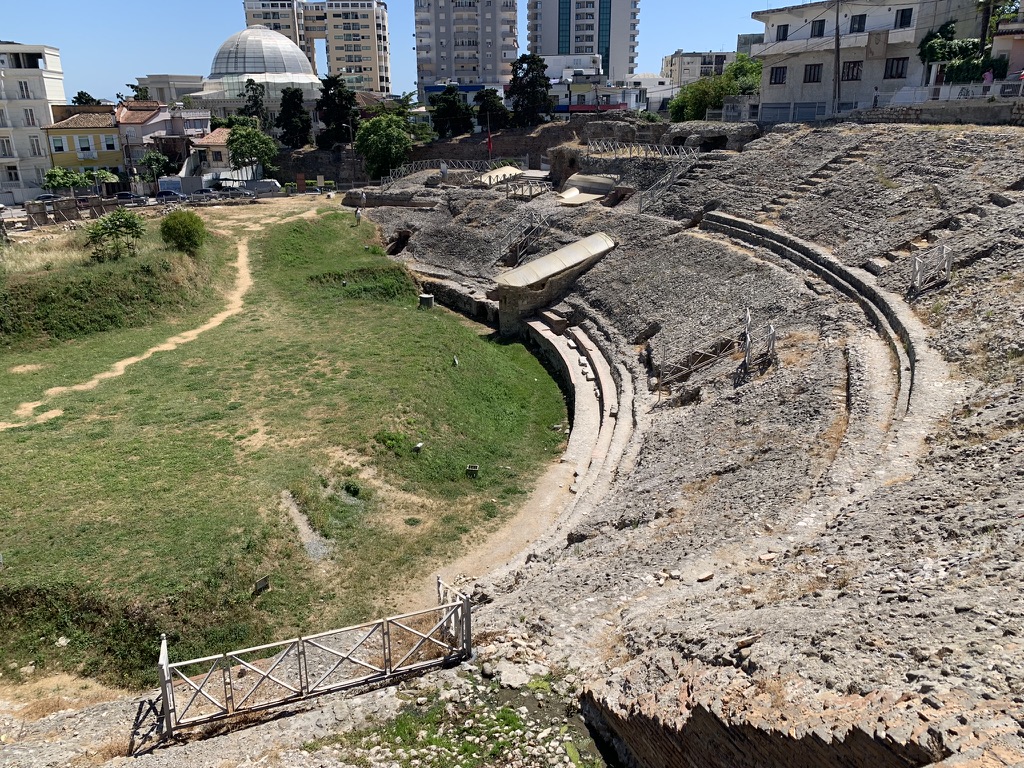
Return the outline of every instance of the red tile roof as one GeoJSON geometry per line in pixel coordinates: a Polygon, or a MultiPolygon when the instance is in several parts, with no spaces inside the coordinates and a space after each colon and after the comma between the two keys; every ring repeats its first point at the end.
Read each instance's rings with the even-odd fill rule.
{"type": "Polygon", "coordinates": [[[224,126],[215,130],[206,136],[193,142],[194,146],[226,146],[230,130],[224,126]]]}
{"type": "Polygon", "coordinates": [[[92,113],[80,113],[72,116],[64,120],[45,127],[44,130],[61,129],[108,128],[113,128],[115,125],[113,113],[100,114],[92,113]]]}

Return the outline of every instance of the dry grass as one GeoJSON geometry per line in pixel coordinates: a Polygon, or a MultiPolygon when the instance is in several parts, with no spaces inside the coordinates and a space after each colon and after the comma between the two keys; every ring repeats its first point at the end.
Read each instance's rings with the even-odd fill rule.
{"type": "Polygon", "coordinates": [[[24,721],[34,721],[64,709],[77,708],[110,701],[124,695],[124,691],[106,687],[94,681],[82,679],[66,674],[58,674],[21,683],[8,683],[0,686],[0,713],[9,713],[24,721]]]}
{"type": "Polygon", "coordinates": [[[80,232],[59,232],[42,234],[30,237],[18,237],[15,241],[15,246],[5,251],[2,262],[9,274],[53,269],[88,262],[89,256],[84,244],[84,234],[80,232]]]}
{"type": "Polygon", "coordinates": [[[129,756],[130,742],[129,736],[115,737],[93,748],[89,748],[84,754],[72,761],[71,765],[76,766],[102,765],[115,758],[129,756]]]}

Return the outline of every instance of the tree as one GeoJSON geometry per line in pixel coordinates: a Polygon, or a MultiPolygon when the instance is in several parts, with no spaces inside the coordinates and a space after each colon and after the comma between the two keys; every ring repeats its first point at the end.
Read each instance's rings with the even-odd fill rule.
{"type": "Polygon", "coordinates": [[[117,183],[119,180],[117,175],[105,169],[85,171],[84,175],[88,184],[93,187],[96,194],[101,194],[100,185],[108,183],[117,183]]]}
{"type": "Polygon", "coordinates": [[[191,95],[187,94],[182,97],[181,102],[183,109],[196,109],[196,104],[195,99],[191,95]]]}
{"type": "Polygon", "coordinates": [[[155,150],[148,150],[142,157],[139,162],[141,166],[147,169],[144,175],[144,180],[150,182],[155,182],[160,177],[169,174],[172,169],[172,165],[168,157],[155,150]]]}
{"type": "Polygon", "coordinates": [[[750,58],[747,54],[739,53],[735,61],[726,66],[723,72],[724,77],[732,79],[737,85],[739,95],[753,95],[759,93],[762,70],[762,61],[750,58]]]}
{"type": "MultiPolygon", "coordinates": [[[[149,91],[147,86],[142,86],[129,83],[125,86],[132,91],[132,96],[131,100],[142,101],[146,101],[150,99],[149,91]]],[[[121,102],[129,100],[123,93],[119,92],[116,95],[117,100],[121,102]]]]}
{"type": "Polygon", "coordinates": [[[238,126],[231,129],[228,137],[227,144],[232,167],[237,170],[251,166],[256,166],[256,174],[254,178],[261,178],[260,169],[264,172],[274,170],[273,161],[277,158],[278,148],[276,142],[270,137],[255,128],[244,126],[238,126]]]}
{"type": "Polygon", "coordinates": [[[266,91],[266,85],[256,82],[253,78],[248,78],[245,83],[244,92],[237,95],[246,99],[246,103],[236,111],[239,115],[253,118],[257,121],[257,125],[260,130],[268,130],[271,124],[269,113],[265,105],[266,91]]]}
{"type": "Polygon", "coordinates": [[[344,80],[339,75],[332,75],[321,80],[321,96],[315,105],[325,129],[317,138],[317,145],[323,149],[329,149],[337,144],[351,142],[359,129],[359,118],[356,93],[348,88],[344,80]]]}
{"type": "Polygon", "coordinates": [[[281,90],[281,108],[275,124],[277,128],[281,129],[281,137],[282,143],[289,147],[295,148],[302,147],[309,143],[311,130],[311,118],[304,106],[302,88],[288,87],[281,90]]]}
{"type": "Polygon", "coordinates": [[[167,244],[194,257],[197,253],[208,236],[203,220],[192,211],[178,210],[169,214],[161,221],[160,232],[162,240],[167,244]]]}
{"type": "Polygon", "coordinates": [[[73,195],[74,189],[89,186],[89,181],[85,174],[61,167],[55,167],[46,171],[41,188],[55,192],[66,189],[69,193],[73,195]]]}
{"type": "Polygon", "coordinates": [[[389,114],[395,115],[405,120],[409,119],[415,96],[415,92],[407,92],[396,98],[385,99],[372,105],[366,110],[372,118],[389,114]]]}
{"type": "Polygon", "coordinates": [[[442,93],[429,96],[429,102],[432,107],[431,118],[434,130],[442,139],[473,132],[473,110],[464,100],[457,86],[449,84],[442,93]]]}
{"type": "Polygon", "coordinates": [[[474,102],[477,106],[477,123],[492,130],[500,130],[509,126],[511,114],[504,104],[496,89],[482,89],[474,97],[474,102]]]}
{"type": "Polygon", "coordinates": [[[378,178],[401,165],[408,159],[412,146],[412,142],[407,131],[407,124],[395,115],[386,115],[368,120],[361,125],[356,137],[356,150],[363,157],[367,173],[373,178],[378,178]]]}
{"type": "Polygon", "coordinates": [[[211,117],[211,129],[215,130],[219,128],[224,127],[231,129],[238,126],[250,127],[258,130],[259,126],[255,118],[238,115],[230,115],[225,118],[214,116],[211,117]]]}
{"type": "Polygon", "coordinates": [[[546,75],[547,66],[543,58],[535,54],[524,54],[512,64],[512,76],[508,91],[508,97],[512,104],[513,117],[512,124],[517,127],[535,126],[543,122],[552,112],[552,106],[549,94],[549,80],[546,75]]]}
{"type": "Polygon", "coordinates": [[[144,233],[145,229],[144,219],[141,215],[123,208],[118,209],[102,217],[87,227],[87,244],[93,247],[92,260],[99,262],[118,259],[127,254],[134,253],[137,248],[137,243],[144,233]]]}
{"type": "Polygon", "coordinates": [[[100,100],[94,97],[84,90],[79,90],[70,103],[73,105],[80,106],[92,106],[101,104],[100,100]]]}

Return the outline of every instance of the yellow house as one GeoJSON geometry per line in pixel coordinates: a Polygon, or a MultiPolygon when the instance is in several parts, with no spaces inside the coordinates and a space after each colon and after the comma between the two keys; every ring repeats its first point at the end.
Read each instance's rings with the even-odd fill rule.
{"type": "Polygon", "coordinates": [[[104,169],[116,173],[124,170],[124,158],[113,111],[102,114],[80,113],[45,127],[48,140],[48,148],[52,166],[83,172],[91,170],[104,169]]]}

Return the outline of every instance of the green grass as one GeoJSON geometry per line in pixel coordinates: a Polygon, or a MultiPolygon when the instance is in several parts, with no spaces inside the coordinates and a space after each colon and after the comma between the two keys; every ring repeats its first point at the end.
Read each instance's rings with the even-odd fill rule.
{"type": "MultiPolygon", "coordinates": [[[[30,662],[81,670],[115,682],[152,684],[158,634],[169,632],[174,660],[359,621],[387,611],[396,592],[412,579],[429,577],[430,563],[453,554],[467,535],[493,525],[524,493],[544,462],[559,454],[562,439],[548,427],[565,419],[561,394],[539,364],[521,345],[495,342],[448,312],[416,310],[414,284],[370,243],[370,226],[353,227],[350,215],[329,212],[319,222],[297,221],[277,225],[249,247],[255,280],[243,312],[174,351],[159,353],[90,391],[61,394],[45,406],[64,409],[62,418],[0,434],[0,542],[0,668],[30,662]],[[291,490],[315,527],[337,544],[325,578],[307,559],[278,500],[283,490],[291,490]],[[273,589],[253,598],[252,583],[267,573],[273,589]],[[479,478],[466,478],[465,465],[480,464],[479,478]],[[71,641],[65,649],[53,645],[61,634],[71,641]]],[[[45,388],[84,381],[112,363],[203,322],[222,305],[201,293],[192,304],[151,326],[96,333],[44,348],[0,352],[0,422],[22,401],[39,399],[45,388]],[[41,365],[31,373],[10,373],[11,367],[41,365]]],[[[209,256],[214,283],[234,278],[223,266],[224,241],[209,256]]]]}

